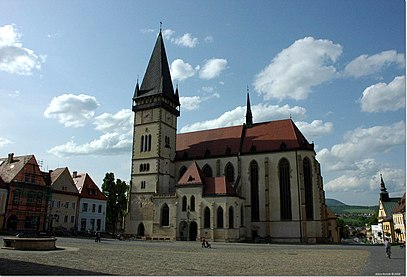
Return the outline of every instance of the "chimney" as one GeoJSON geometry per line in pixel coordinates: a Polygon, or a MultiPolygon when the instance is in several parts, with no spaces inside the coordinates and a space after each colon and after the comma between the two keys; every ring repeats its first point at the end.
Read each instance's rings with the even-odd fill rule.
{"type": "Polygon", "coordinates": [[[77,174],[78,172],[77,171],[73,171],[73,178],[77,178],[77,174]]]}
{"type": "Polygon", "coordinates": [[[12,163],[13,161],[13,159],[14,153],[9,153],[8,156],[7,163],[12,163]]]}

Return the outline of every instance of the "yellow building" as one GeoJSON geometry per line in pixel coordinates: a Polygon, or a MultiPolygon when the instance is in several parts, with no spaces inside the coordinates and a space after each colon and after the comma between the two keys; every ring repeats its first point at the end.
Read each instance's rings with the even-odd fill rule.
{"type": "Polygon", "coordinates": [[[390,198],[384,183],[382,176],[381,177],[381,189],[379,201],[378,222],[382,225],[383,235],[384,238],[389,238],[390,241],[393,242],[395,241],[395,237],[393,217],[393,211],[398,205],[399,200],[400,202],[400,198],[390,198]]]}
{"type": "Polygon", "coordinates": [[[405,201],[406,193],[404,193],[402,198],[399,202],[397,207],[393,210],[393,219],[395,234],[394,234],[396,241],[403,242],[405,242],[406,238],[406,234],[405,233],[406,229],[405,212],[405,201]]]}
{"type": "Polygon", "coordinates": [[[64,168],[58,168],[50,172],[52,189],[53,189],[51,207],[49,213],[50,221],[48,229],[60,229],[68,231],[76,229],[77,225],[77,212],[79,200],[79,193],[74,183],[71,175],[68,168],[66,167],[64,168]]]}

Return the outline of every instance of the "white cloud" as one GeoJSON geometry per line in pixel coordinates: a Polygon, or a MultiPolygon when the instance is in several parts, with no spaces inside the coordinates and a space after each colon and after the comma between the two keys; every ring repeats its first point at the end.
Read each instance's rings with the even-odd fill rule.
{"type": "Polygon", "coordinates": [[[0,71],[9,72],[7,73],[22,75],[31,75],[34,70],[39,70],[41,67],[41,63],[45,61],[45,57],[42,57],[35,54],[33,50],[23,47],[20,41],[21,34],[15,29],[13,25],[5,25],[0,28],[0,71]]]}
{"type": "Polygon", "coordinates": [[[93,124],[96,125],[95,129],[102,132],[111,132],[128,133],[132,134],[132,128],[133,124],[134,114],[130,109],[123,109],[115,114],[105,113],[94,118],[93,124]]]}
{"type": "Polygon", "coordinates": [[[213,58],[209,60],[208,60],[202,68],[199,73],[200,78],[208,80],[211,79],[218,77],[221,73],[223,71],[227,68],[227,60],[225,59],[213,58]]]}
{"type": "Polygon", "coordinates": [[[182,81],[186,79],[195,75],[195,70],[190,64],[185,62],[181,59],[175,59],[171,64],[170,68],[172,79],[182,81]]]}
{"type": "Polygon", "coordinates": [[[289,98],[297,100],[306,99],[313,87],[333,79],[338,73],[333,65],[342,53],[342,46],[329,40],[315,39],[311,37],[306,37],[296,41],[290,46],[279,53],[266,68],[256,75],[254,82],[255,90],[264,95],[265,100],[274,98],[282,100],[282,99],[289,98]]]}
{"type": "Polygon", "coordinates": [[[215,39],[211,36],[206,36],[204,39],[205,42],[208,43],[212,43],[214,40],[215,39]]]}
{"type": "Polygon", "coordinates": [[[301,121],[299,122],[295,122],[295,123],[307,139],[307,140],[312,141],[324,135],[330,134],[333,130],[333,124],[330,122],[325,122],[325,123],[321,120],[315,120],[310,123],[305,122],[301,121]]]}
{"type": "Polygon", "coordinates": [[[180,101],[182,108],[188,111],[196,110],[198,109],[201,102],[202,102],[202,98],[199,96],[193,96],[191,97],[180,97],[180,101]]]}
{"type": "Polygon", "coordinates": [[[95,97],[87,95],[81,94],[77,95],[71,94],[64,94],[53,98],[46,110],[44,112],[44,116],[48,118],[55,118],[62,124],[66,127],[81,127],[85,125],[94,115],[96,109],[99,105],[95,97]]]}
{"type": "Polygon", "coordinates": [[[345,68],[344,73],[347,75],[352,76],[356,78],[372,74],[379,72],[382,68],[395,64],[400,67],[405,67],[405,58],[404,54],[397,53],[395,50],[391,50],[387,51],[384,51],[378,54],[370,56],[366,55],[362,55],[351,61],[345,68]]]}
{"type": "Polygon", "coordinates": [[[52,148],[47,152],[57,156],[62,157],[77,155],[115,155],[121,153],[131,152],[132,140],[127,134],[122,134],[115,132],[107,133],[102,135],[98,138],[88,143],[78,144],[72,140],[63,145],[57,146],[52,148]]]}
{"type": "Polygon", "coordinates": [[[13,144],[11,143],[13,142],[3,137],[0,137],[0,148],[5,146],[9,144],[13,144]]]}
{"type": "Polygon", "coordinates": [[[198,38],[193,37],[190,33],[185,33],[185,34],[181,36],[175,37],[174,36],[176,32],[170,29],[167,29],[162,31],[162,36],[163,34],[164,39],[168,40],[176,45],[183,47],[193,48],[196,47],[199,42],[198,38]]]}
{"type": "Polygon", "coordinates": [[[342,143],[334,145],[330,150],[325,148],[318,152],[318,158],[321,163],[325,165],[325,169],[329,171],[352,170],[356,168],[355,162],[374,157],[378,154],[381,154],[389,151],[396,146],[405,144],[405,123],[401,121],[388,126],[376,126],[369,128],[358,128],[345,134],[342,143]]]}
{"type": "Polygon", "coordinates": [[[362,111],[367,112],[376,112],[395,111],[401,108],[405,108],[405,80],[405,76],[397,76],[393,81],[388,84],[382,83],[378,83],[369,87],[364,90],[362,98],[360,99],[361,107],[362,111]]]}
{"type": "Polygon", "coordinates": [[[187,33],[183,35],[183,36],[175,38],[172,41],[177,45],[190,48],[195,48],[198,43],[198,38],[194,38],[190,33],[187,33]]]}
{"type": "MultiPolygon", "coordinates": [[[[181,128],[181,133],[209,129],[231,126],[239,125],[245,122],[246,107],[237,106],[234,110],[226,112],[216,119],[208,120],[187,125],[181,128]]],[[[298,118],[304,118],[306,111],[304,108],[296,106],[291,108],[289,105],[281,106],[264,104],[260,104],[251,106],[252,111],[255,122],[259,122],[268,121],[272,119],[281,118],[288,118],[290,114],[298,118]]]]}

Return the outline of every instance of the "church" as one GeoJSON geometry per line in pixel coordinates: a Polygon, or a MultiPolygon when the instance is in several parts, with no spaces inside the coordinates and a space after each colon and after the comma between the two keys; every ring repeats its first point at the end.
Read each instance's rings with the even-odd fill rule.
{"type": "Polygon", "coordinates": [[[246,115],[242,125],[185,133],[177,134],[177,119],[180,115],[180,106],[178,86],[174,91],[162,34],[160,30],[141,85],[137,82],[133,98],[134,125],[131,175],[128,213],[125,219],[125,232],[145,239],[198,240],[203,238],[213,241],[238,242],[243,241],[258,241],[308,243],[320,243],[332,241],[332,234],[336,229],[336,220],[330,216],[326,204],[320,165],[317,161],[313,143],[309,143],[291,119],[286,119],[255,123],[251,111],[249,93],[246,100],[247,104],[246,115]]]}

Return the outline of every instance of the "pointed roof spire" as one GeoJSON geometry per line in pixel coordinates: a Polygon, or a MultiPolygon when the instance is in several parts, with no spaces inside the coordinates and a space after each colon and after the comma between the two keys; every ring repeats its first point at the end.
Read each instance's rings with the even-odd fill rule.
{"type": "Polygon", "coordinates": [[[381,180],[381,185],[380,200],[384,201],[388,201],[389,199],[389,195],[386,188],[385,184],[383,180],[382,174],[380,174],[381,180]]]}
{"type": "Polygon", "coordinates": [[[246,126],[250,128],[251,126],[252,128],[253,123],[253,119],[250,103],[249,92],[249,88],[247,85],[247,102],[246,119],[246,126]]]}
{"type": "Polygon", "coordinates": [[[140,92],[138,96],[148,96],[158,94],[162,94],[166,96],[172,100],[179,102],[175,95],[166,53],[164,45],[162,33],[160,28],[160,33],[159,33],[148,65],[140,88],[140,92]]]}

